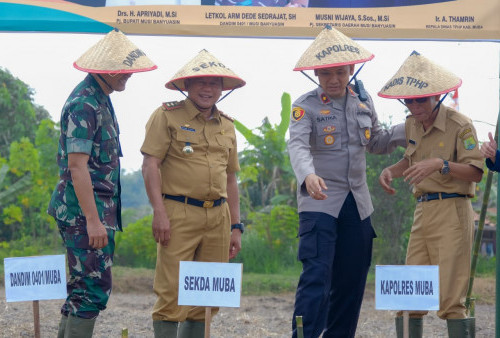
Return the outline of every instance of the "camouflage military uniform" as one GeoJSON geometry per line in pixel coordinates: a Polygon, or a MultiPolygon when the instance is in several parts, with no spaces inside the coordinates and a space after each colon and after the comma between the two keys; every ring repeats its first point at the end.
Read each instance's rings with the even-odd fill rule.
{"type": "Polygon", "coordinates": [[[84,318],[95,318],[106,306],[111,290],[111,270],[114,248],[114,230],[121,230],[120,205],[120,167],[119,158],[121,154],[118,125],[110,99],[103,91],[92,76],[88,75],[71,93],[63,109],[61,119],[61,133],[57,158],[60,169],[60,179],[52,195],[48,211],[56,220],[67,251],[70,276],[68,283],[68,298],[60,311],[65,315],[71,314],[84,318]],[[108,233],[108,246],[102,249],[94,249],[90,247],[86,226],[86,220],[76,195],[68,166],[68,153],[84,153],[89,155],[88,168],[94,191],[95,202],[100,219],[108,233]]]}

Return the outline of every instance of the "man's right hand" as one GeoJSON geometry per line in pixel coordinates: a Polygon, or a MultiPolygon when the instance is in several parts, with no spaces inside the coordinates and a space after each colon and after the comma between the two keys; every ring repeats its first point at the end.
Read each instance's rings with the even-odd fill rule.
{"type": "Polygon", "coordinates": [[[305,178],[306,189],[309,195],[314,199],[319,200],[323,200],[327,199],[328,196],[323,192],[323,190],[327,190],[327,187],[323,179],[315,174],[310,174],[305,178]]]}
{"type": "Polygon", "coordinates": [[[107,246],[108,240],[107,232],[104,226],[100,220],[92,221],[87,219],[87,231],[89,239],[89,246],[95,249],[101,249],[107,246]]]}
{"type": "Polygon", "coordinates": [[[163,246],[167,246],[170,239],[170,222],[167,215],[165,211],[155,211],[153,215],[152,231],[156,242],[163,246]]]}
{"type": "Polygon", "coordinates": [[[393,179],[391,171],[387,168],[385,168],[382,172],[379,177],[379,182],[386,193],[387,193],[391,195],[395,194],[396,190],[395,189],[391,187],[392,179],[393,179]]]}

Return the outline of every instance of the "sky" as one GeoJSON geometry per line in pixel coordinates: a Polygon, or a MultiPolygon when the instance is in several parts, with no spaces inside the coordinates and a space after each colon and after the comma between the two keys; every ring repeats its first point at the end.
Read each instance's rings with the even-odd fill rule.
{"type": "MultiPolygon", "coordinates": [[[[164,102],[184,99],[181,93],[164,88],[165,83],[203,48],[207,50],[247,82],[246,86],[236,90],[217,105],[220,110],[238,120],[251,129],[257,128],[266,116],[274,124],[280,123],[281,97],[284,91],[289,93],[293,101],[303,94],[315,88],[315,84],[299,72],[293,72],[294,65],[312,42],[313,38],[289,39],[155,36],[128,35],[129,39],[147,54],[158,66],[158,70],[134,74],[128,82],[125,92],[112,93],[111,97],[120,126],[120,139],[123,151],[122,166],[128,172],[140,169],[142,162],[140,148],[144,139],[145,125],[153,111],[164,102]]],[[[355,40],[373,53],[375,58],[367,63],[358,75],[373,98],[380,121],[393,124],[405,122],[404,106],[396,100],[381,98],[377,94],[382,87],[396,72],[413,50],[418,52],[462,78],[463,83],[459,90],[459,110],[474,121],[479,141],[488,141],[488,131],[493,133],[499,111],[499,70],[500,42],[417,41],[355,40]]],[[[35,91],[34,102],[46,108],[54,121],[59,122],[61,109],[70,92],[87,75],[73,67],[73,62],[103,36],[98,34],[44,33],[11,33],[0,32],[0,67],[29,85],[35,91]]],[[[238,133],[238,151],[243,150],[247,146],[243,137],[238,133]]]]}

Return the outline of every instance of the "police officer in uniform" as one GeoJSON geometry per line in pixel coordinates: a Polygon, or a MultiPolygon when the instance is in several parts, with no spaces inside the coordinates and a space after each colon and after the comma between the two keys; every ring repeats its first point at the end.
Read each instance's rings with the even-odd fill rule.
{"type": "MultiPolygon", "coordinates": [[[[246,83],[207,51],[203,50],[187,64],[166,84],[166,88],[187,91],[187,100],[165,103],[154,112],[147,123],[145,140],[141,149],[144,156],[143,173],[147,192],[154,211],[152,230],[157,244],[157,259],[154,283],[154,291],[158,297],[153,310],[153,321],[155,337],[203,337],[205,312],[203,307],[178,306],[179,261],[226,262],[237,255],[241,247],[241,235],[244,229],[240,222],[238,186],[235,173],[239,170],[235,131],[232,119],[222,113],[215,105],[223,91],[241,87],[246,83]]],[[[212,308],[212,316],[218,309],[212,308]]]]}
{"type": "Polygon", "coordinates": [[[371,261],[372,241],[376,236],[371,224],[370,218],[373,208],[366,180],[365,151],[380,154],[389,153],[399,145],[405,145],[404,125],[399,125],[387,130],[380,127],[372,100],[364,90],[356,92],[355,87],[348,84],[355,64],[370,60],[375,56],[340,32],[330,27],[325,27],[302,56],[294,70],[313,70],[319,81],[319,86],[294,101],[291,118],[288,150],[298,183],[299,238],[298,259],[302,261],[303,268],[297,288],[293,321],[293,337],[297,336],[295,316],[303,316],[304,337],[319,337],[323,332],[323,337],[354,337],[365,287],[366,278],[371,261]]]}
{"type": "MultiPolygon", "coordinates": [[[[411,113],[407,118],[405,126],[407,142],[407,148],[403,159],[382,171],[379,181],[386,192],[394,195],[395,191],[390,185],[394,178],[402,177],[413,186],[413,193],[417,201],[407,252],[406,265],[439,265],[440,278],[439,283],[440,308],[437,313],[440,318],[447,320],[449,338],[474,337],[474,318],[467,318],[466,309],[464,303],[469,283],[471,251],[474,227],[473,212],[470,199],[475,194],[475,183],[481,180],[483,172],[482,156],[478,148],[475,128],[469,118],[442,104],[441,94],[453,91],[461,85],[461,79],[414,51],[407,59],[398,71],[379,92],[380,97],[402,99],[411,113]]],[[[410,337],[422,337],[423,322],[422,317],[428,312],[410,312],[410,337]]],[[[403,337],[403,320],[399,312],[396,321],[397,337],[403,337]]]]}
{"type": "Polygon", "coordinates": [[[121,231],[120,184],[120,160],[121,152],[118,123],[109,95],[114,91],[123,91],[132,73],[152,70],[158,67],[119,30],[113,30],[91,48],[74,63],[75,68],[89,73],[83,81],[75,87],[64,105],[61,116],[61,132],[57,157],[60,179],[53,193],[47,212],[55,218],[67,252],[69,271],[69,278],[67,284],[68,296],[61,310],[62,315],[59,327],[58,337],[92,337],[95,321],[100,312],[105,309],[112,288],[111,269],[115,245],[114,238],[116,229],[121,231]]]}

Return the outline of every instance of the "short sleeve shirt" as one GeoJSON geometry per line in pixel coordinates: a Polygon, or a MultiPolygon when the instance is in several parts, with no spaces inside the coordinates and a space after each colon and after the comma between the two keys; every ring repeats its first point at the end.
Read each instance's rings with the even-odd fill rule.
{"type": "Polygon", "coordinates": [[[162,193],[167,194],[185,196],[202,200],[215,200],[222,197],[227,198],[227,173],[233,173],[240,170],[238,159],[235,130],[233,122],[219,112],[216,107],[211,119],[205,120],[203,116],[189,99],[183,101],[166,103],[156,109],[147,123],[145,140],[141,148],[141,152],[162,160],[160,171],[162,180],[162,193]],[[190,147],[192,151],[187,151],[190,147]]]}
{"type": "Polygon", "coordinates": [[[121,229],[120,212],[120,187],[119,183],[120,167],[119,157],[122,156],[119,138],[119,129],[115,114],[110,100],[93,77],[89,74],[81,83],[77,85],[68,98],[63,108],[61,118],[61,132],[58,149],[57,160],[60,169],[59,173],[60,179],[53,193],[49,204],[48,213],[58,220],[73,226],[85,225],[86,221],[75,192],[68,166],[68,153],[83,153],[89,155],[87,167],[91,178],[97,210],[101,221],[106,228],[113,229],[121,229]]]}
{"type": "MultiPolygon", "coordinates": [[[[410,115],[407,119],[405,127],[408,145],[404,156],[409,162],[410,166],[425,159],[434,158],[438,158],[452,162],[468,164],[482,170],[483,166],[483,158],[479,150],[476,132],[471,120],[464,115],[459,113],[451,108],[442,105],[432,126],[424,131],[423,125],[410,115]]],[[[444,192],[447,193],[457,193],[472,196],[475,194],[475,183],[454,178],[450,175],[442,175],[436,171],[414,187],[413,192],[416,197],[426,193],[444,192]]]]}

